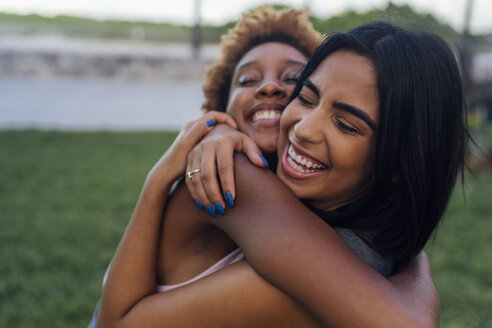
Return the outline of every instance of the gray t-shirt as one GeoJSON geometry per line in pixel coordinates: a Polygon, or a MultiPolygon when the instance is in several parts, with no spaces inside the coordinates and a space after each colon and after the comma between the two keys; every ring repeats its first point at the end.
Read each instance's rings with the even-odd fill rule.
{"type": "Polygon", "coordinates": [[[389,276],[393,273],[395,264],[393,261],[382,258],[376,251],[371,248],[355,233],[351,229],[343,228],[335,228],[335,230],[338,234],[352,249],[359,257],[375,270],[385,277],[389,276]]]}

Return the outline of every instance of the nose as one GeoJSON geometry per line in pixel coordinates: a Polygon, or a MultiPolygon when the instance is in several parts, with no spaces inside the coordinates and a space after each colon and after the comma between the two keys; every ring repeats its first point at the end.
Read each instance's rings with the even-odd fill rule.
{"type": "Polygon", "coordinates": [[[261,84],[260,84],[256,90],[255,95],[257,98],[268,97],[268,98],[275,97],[281,99],[285,98],[287,95],[287,90],[281,85],[277,79],[271,78],[265,78],[261,84]]]}
{"type": "Polygon", "coordinates": [[[313,112],[305,112],[300,115],[294,125],[293,129],[293,133],[294,137],[298,142],[303,143],[308,143],[315,144],[323,142],[323,133],[321,124],[321,120],[317,117],[316,118],[317,114],[314,110],[313,112]]]}

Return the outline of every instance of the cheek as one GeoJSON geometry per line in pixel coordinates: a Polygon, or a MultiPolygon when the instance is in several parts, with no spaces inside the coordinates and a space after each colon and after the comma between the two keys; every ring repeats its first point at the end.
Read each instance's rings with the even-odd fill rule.
{"type": "Polygon", "coordinates": [[[242,115],[248,107],[248,101],[249,97],[246,91],[244,90],[234,90],[230,95],[226,112],[232,116],[233,118],[238,119],[242,117],[242,115]]]}
{"type": "Polygon", "coordinates": [[[356,170],[362,175],[366,175],[366,172],[370,171],[373,163],[374,147],[371,142],[365,140],[359,141],[351,140],[349,139],[338,143],[338,147],[331,147],[331,157],[342,167],[344,167],[348,170],[356,170]]]}
{"type": "Polygon", "coordinates": [[[290,97],[295,88],[295,84],[286,84],[288,85],[284,85],[286,86],[284,87],[288,96],[288,99],[290,99],[290,97]]]}
{"type": "Polygon", "coordinates": [[[279,123],[281,133],[286,132],[294,120],[295,118],[295,111],[294,104],[290,103],[291,104],[288,104],[282,113],[280,119],[280,125],[279,123]]]}

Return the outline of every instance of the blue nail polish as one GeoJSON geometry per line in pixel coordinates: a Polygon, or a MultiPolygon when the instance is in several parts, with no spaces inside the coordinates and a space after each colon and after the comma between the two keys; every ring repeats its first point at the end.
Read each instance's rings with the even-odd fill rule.
{"type": "Polygon", "coordinates": [[[231,193],[230,192],[226,192],[225,194],[226,198],[226,200],[229,206],[233,207],[234,205],[234,201],[231,193]]]}
{"type": "Polygon", "coordinates": [[[214,120],[208,120],[204,123],[209,127],[211,127],[216,125],[216,121],[214,120]]]}
{"type": "Polygon", "coordinates": [[[260,158],[263,162],[265,165],[265,166],[269,168],[269,164],[265,157],[261,156],[260,157],[260,158]]]}
{"type": "Polygon", "coordinates": [[[215,209],[222,215],[225,215],[225,213],[224,209],[220,203],[215,203],[217,204],[214,204],[215,209]]]}
{"type": "Polygon", "coordinates": [[[199,201],[195,200],[195,204],[197,205],[200,210],[204,210],[203,206],[201,205],[199,201]]]}
{"type": "Polygon", "coordinates": [[[216,217],[216,214],[213,208],[211,207],[213,206],[208,205],[207,204],[206,209],[213,217],[216,217]]]}

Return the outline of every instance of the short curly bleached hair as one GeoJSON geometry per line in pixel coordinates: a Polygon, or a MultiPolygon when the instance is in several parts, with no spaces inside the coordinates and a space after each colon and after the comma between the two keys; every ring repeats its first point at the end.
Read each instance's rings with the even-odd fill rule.
{"type": "Polygon", "coordinates": [[[208,69],[202,88],[205,96],[205,101],[201,108],[206,112],[212,110],[225,111],[227,107],[231,81],[235,68],[242,57],[255,46],[268,42],[280,42],[293,46],[309,58],[320,41],[321,34],[314,30],[306,12],[295,9],[284,9],[276,11],[272,6],[260,6],[249,13],[243,14],[242,19],[226,34],[221,37],[221,55],[208,69]]]}

